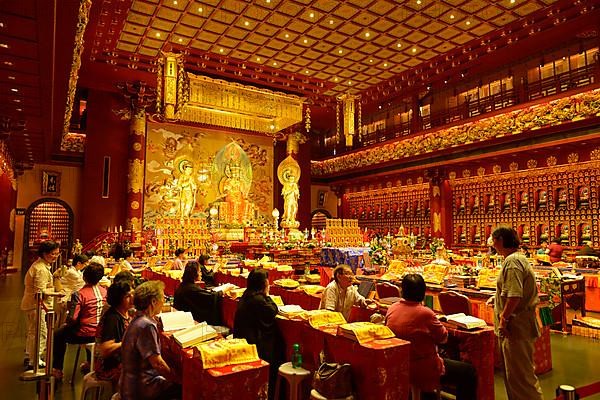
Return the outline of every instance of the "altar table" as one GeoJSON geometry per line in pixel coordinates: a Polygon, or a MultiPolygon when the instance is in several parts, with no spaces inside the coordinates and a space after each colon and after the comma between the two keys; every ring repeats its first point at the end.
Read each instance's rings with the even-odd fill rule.
{"type": "Polygon", "coordinates": [[[364,267],[363,253],[369,251],[369,247],[346,247],[342,248],[321,248],[321,261],[323,265],[335,267],[340,264],[345,264],[350,266],[352,270],[356,273],[357,269],[364,267]]]}
{"type": "Polygon", "coordinates": [[[164,293],[168,296],[173,296],[177,288],[181,282],[179,279],[175,279],[163,274],[153,271],[149,269],[146,269],[141,272],[142,279],[143,278],[146,280],[157,280],[163,282],[165,285],[164,293]]]}

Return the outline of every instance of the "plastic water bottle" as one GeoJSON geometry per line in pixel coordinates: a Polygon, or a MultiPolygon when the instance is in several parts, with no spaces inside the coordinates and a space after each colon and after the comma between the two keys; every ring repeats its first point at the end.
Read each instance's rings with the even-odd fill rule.
{"type": "Polygon", "coordinates": [[[291,360],[293,369],[294,368],[302,368],[302,355],[300,352],[300,346],[298,343],[294,343],[296,344],[293,344],[293,349],[292,360],[291,360]]]}

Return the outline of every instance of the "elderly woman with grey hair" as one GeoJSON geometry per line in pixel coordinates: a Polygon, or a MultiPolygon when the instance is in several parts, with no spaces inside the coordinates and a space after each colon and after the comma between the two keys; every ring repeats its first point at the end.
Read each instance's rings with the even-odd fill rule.
{"type": "Polygon", "coordinates": [[[142,284],[135,289],[133,302],[137,312],[126,331],[122,341],[121,351],[122,357],[122,370],[120,380],[120,396],[122,400],[135,400],[139,399],[152,400],[168,400],[181,398],[181,386],[173,382],[176,378],[171,369],[162,357],[157,322],[155,318],[161,311],[164,304],[164,283],[157,281],[150,281],[142,284]]]}

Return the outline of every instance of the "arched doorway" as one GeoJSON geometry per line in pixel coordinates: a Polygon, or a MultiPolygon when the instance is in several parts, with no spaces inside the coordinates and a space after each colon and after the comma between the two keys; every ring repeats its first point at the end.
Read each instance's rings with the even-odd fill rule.
{"type": "Polygon", "coordinates": [[[326,225],[326,219],[331,218],[331,216],[330,212],[324,209],[316,209],[311,212],[311,227],[315,229],[320,230],[324,229],[326,225]]]}
{"type": "Polygon", "coordinates": [[[23,248],[22,264],[22,270],[24,274],[31,264],[37,257],[37,252],[39,244],[46,240],[52,240],[60,242],[61,256],[56,264],[66,264],[70,248],[72,243],[73,229],[73,222],[74,218],[72,209],[67,203],[59,199],[49,198],[42,198],[32,203],[26,211],[25,216],[23,248]]]}

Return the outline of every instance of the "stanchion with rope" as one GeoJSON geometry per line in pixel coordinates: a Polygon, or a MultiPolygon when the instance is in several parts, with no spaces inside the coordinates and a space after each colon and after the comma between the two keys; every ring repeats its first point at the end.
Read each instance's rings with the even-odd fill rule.
{"type": "Polygon", "coordinates": [[[62,294],[53,292],[49,293],[36,293],[37,314],[36,319],[35,339],[33,359],[34,361],[33,370],[23,372],[20,376],[20,380],[25,381],[37,381],[38,385],[37,395],[39,400],[54,400],[54,391],[55,379],[50,372],[53,361],[54,311],[46,307],[43,300],[45,295],[53,297],[62,296],[62,294]],[[45,367],[41,370],[39,364],[40,342],[40,332],[42,320],[42,309],[45,313],[47,330],[45,367]]]}
{"type": "Polygon", "coordinates": [[[568,385],[560,385],[556,390],[556,395],[557,397],[553,400],[576,400],[583,399],[590,396],[600,393],[600,382],[596,382],[591,384],[578,388],[568,385]]]}

